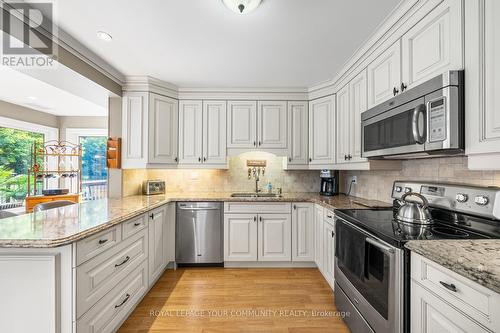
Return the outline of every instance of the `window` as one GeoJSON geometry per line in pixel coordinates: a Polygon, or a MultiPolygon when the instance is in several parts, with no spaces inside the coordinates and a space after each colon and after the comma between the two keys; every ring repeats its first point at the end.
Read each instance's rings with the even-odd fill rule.
{"type": "MultiPolygon", "coordinates": [[[[21,121],[0,117],[0,210],[24,205],[24,200],[28,192],[28,170],[32,165],[31,151],[33,143],[41,144],[45,141],[57,138],[58,134],[58,129],[21,121]]],[[[33,183],[33,179],[31,179],[31,184],[33,183]]]]}
{"type": "MultiPolygon", "coordinates": [[[[44,134],[22,130],[0,127],[0,204],[11,203],[22,203],[28,192],[28,170],[31,166],[31,152],[32,146],[35,142],[39,145],[44,143],[44,134]]],[[[30,182],[33,183],[33,178],[30,182]]]]}
{"type": "Polygon", "coordinates": [[[82,144],[82,200],[95,200],[107,197],[107,176],[108,172],[106,162],[107,129],[87,128],[66,128],[66,134],[67,142],[82,144]]]}

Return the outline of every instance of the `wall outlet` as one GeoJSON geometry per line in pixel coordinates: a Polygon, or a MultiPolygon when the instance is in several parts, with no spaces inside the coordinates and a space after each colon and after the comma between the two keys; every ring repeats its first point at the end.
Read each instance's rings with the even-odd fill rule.
{"type": "Polygon", "coordinates": [[[351,179],[352,184],[357,184],[357,176],[352,176],[351,179]]]}

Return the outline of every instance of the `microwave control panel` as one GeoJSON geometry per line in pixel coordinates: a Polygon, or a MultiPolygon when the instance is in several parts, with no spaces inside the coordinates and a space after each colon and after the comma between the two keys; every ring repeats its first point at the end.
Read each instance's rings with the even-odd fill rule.
{"type": "Polygon", "coordinates": [[[429,138],[429,142],[433,142],[444,141],[446,138],[446,102],[445,97],[441,97],[441,98],[428,102],[429,124],[429,128],[428,132],[429,138]]]}

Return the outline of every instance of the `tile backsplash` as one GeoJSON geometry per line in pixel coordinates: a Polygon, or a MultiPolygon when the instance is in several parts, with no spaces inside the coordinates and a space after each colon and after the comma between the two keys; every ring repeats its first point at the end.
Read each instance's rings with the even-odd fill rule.
{"type": "Polygon", "coordinates": [[[467,169],[467,157],[449,157],[447,158],[440,158],[409,160],[403,162],[402,170],[398,171],[347,171],[341,173],[342,184],[341,191],[346,193],[351,176],[357,176],[357,184],[352,186],[351,195],[369,199],[373,199],[388,202],[392,202],[391,195],[392,187],[394,180],[411,180],[422,181],[449,182],[472,185],[485,186],[500,186],[500,171],[472,171],[467,169]]]}
{"type": "Polygon", "coordinates": [[[254,191],[256,182],[252,179],[248,179],[248,169],[246,165],[246,160],[265,159],[267,163],[264,176],[259,180],[259,186],[262,190],[270,180],[274,189],[281,187],[284,192],[318,192],[320,185],[319,171],[283,171],[283,157],[278,157],[272,154],[261,152],[248,152],[235,157],[229,157],[229,170],[177,169],[173,170],[157,169],[141,169],[123,170],[123,196],[140,194],[143,180],[150,179],[166,180],[166,192],[201,192],[205,191],[220,192],[254,191]]]}

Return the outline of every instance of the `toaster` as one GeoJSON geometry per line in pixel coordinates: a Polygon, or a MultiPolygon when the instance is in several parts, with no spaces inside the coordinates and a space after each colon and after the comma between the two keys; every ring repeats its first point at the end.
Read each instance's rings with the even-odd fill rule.
{"type": "Polygon", "coordinates": [[[164,194],[165,192],[165,181],[157,180],[147,180],[143,182],[143,186],[142,187],[144,196],[145,195],[149,195],[164,194]]]}

